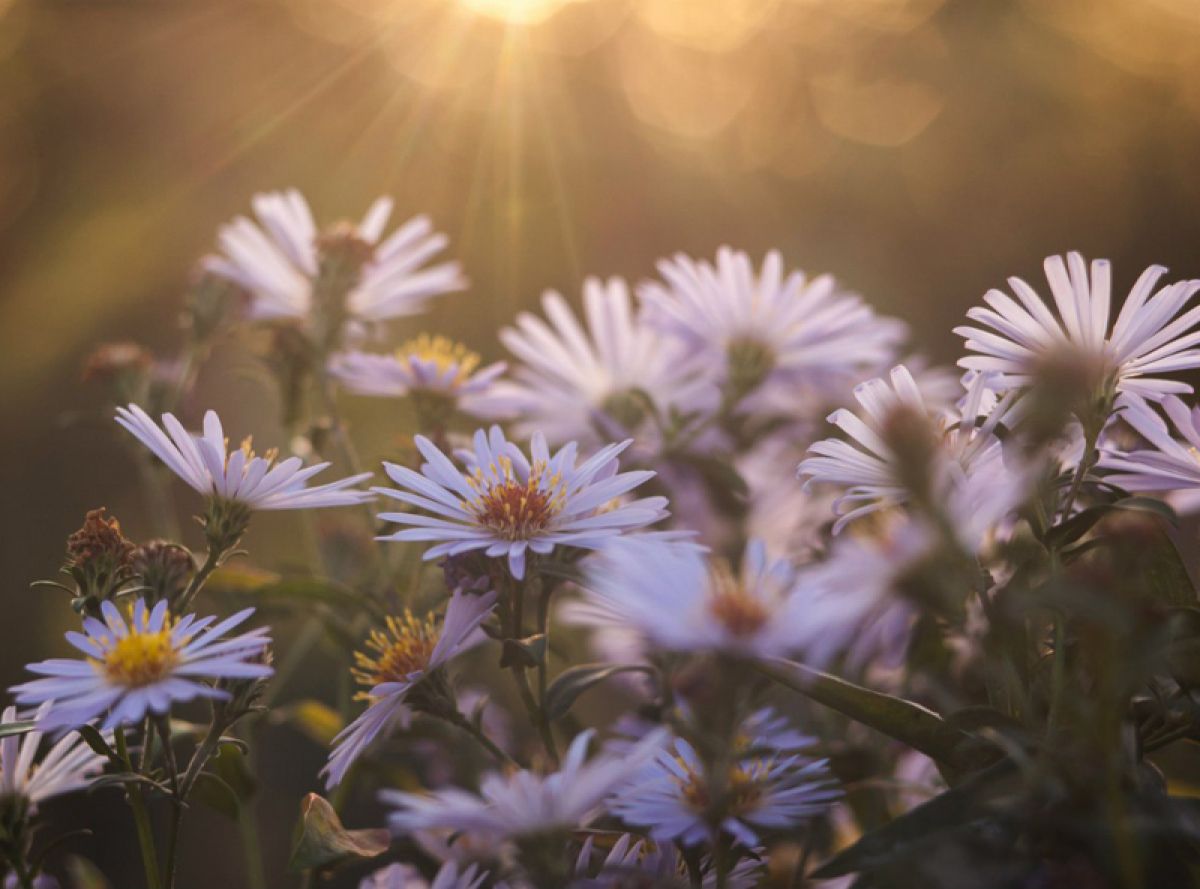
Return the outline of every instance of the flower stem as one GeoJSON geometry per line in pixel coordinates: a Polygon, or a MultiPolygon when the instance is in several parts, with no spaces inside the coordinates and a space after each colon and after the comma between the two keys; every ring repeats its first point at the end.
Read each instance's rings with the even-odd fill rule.
{"type": "Polygon", "coordinates": [[[225,551],[210,545],[205,561],[201,567],[193,576],[187,587],[173,608],[175,614],[184,614],[194,598],[212,573],[218,568],[225,551]]]}
{"type": "MultiPolygon", "coordinates": [[[[161,889],[157,857],[153,832],[142,788],[134,782],[129,782],[126,786],[126,793],[134,819],[145,875],[147,889],[161,889]]],[[[132,767],[123,728],[118,726],[115,733],[116,752],[132,772],[132,767]]]]}

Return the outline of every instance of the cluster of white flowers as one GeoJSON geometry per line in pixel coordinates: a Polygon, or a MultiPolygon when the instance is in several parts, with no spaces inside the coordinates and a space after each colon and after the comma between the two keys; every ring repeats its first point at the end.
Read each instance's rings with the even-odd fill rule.
{"type": "MultiPolygon", "coordinates": [[[[411,400],[416,426],[409,455],[381,462],[394,487],[365,488],[353,453],[333,450],[347,430],[335,413],[317,417],[294,457],[230,447],[212,410],[194,436],[168,411],[159,424],[138,404],[118,407],[116,421],[203,499],[207,558],[170,591],[144,570],[81,602],[82,629],[65,637],[84,657],[30,664],[38,678],[14,687],[17,704],[36,707],[34,733],[0,742],[4,792],[30,802],[84,786],[108,763],[66,734],[32,771],[41,730],[79,730],[122,743],[111,764],[129,769],[123,731],[159,732],[170,753],[170,713],[199,697],[249,709],[250,688],[272,675],[267,628],[230,635],[252,612],[198,619],[188,607],[235,550],[254,512],[396,502],[370,530],[384,553],[357,597],[371,604],[345,626],[366,640],[349,665],[366,707],[343,706],[323,778],[347,794],[379,774],[368,768],[425,721],[445,723],[473,739],[495,763],[473,787],[379,789],[394,837],[434,850],[435,868],[394,863],[365,877],[361,887],[527,887],[663,885],[752,886],[778,841],[817,842],[816,822],[844,816],[828,738],[801,736],[792,725],[806,715],[763,709],[764,666],[795,663],[870,683],[905,663],[916,626],[933,619],[944,636],[966,635],[946,614],[970,613],[978,601],[949,608],[940,591],[960,582],[985,605],[998,554],[1034,512],[1047,524],[1076,514],[1103,491],[1164,492],[1183,510],[1200,503],[1200,413],[1181,400],[1192,388],[1169,374],[1200,367],[1200,308],[1186,308],[1200,282],[1182,281],[1154,290],[1163,268],[1142,274],[1111,325],[1111,270],[1074,254],[1045,261],[1053,305],[1017,277],[970,312],[962,377],[903,355],[905,329],[826,276],[807,278],[772,251],[758,268],[747,255],[723,247],[712,262],[679,255],[658,264],[659,277],[632,288],[620,279],[585,281],[581,312],[558,292],[543,297],[543,317],[524,312],[499,337],[514,361],[480,367],[479,355],[443,337],[420,335],[384,352],[367,350],[391,336],[384,322],[419,313],[432,298],[467,287],[458,264],[424,265],[448,243],[420,216],[384,238],[391,201],[378,200],[360,223],[319,230],[303,197],[292,191],[255,198],[256,223],[242,217],[223,229],[206,270],[246,292],[242,322],[292,331],[308,345],[303,367],[330,410],[337,393],[411,400]],[[480,709],[465,713],[451,672],[495,647],[529,723],[498,736],[480,709]],[[582,693],[607,682],[641,720],[586,729],[565,718],[582,693]],[[1051,383],[1062,389],[1054,426],[1038,387],[1051,383]],[[316,487],[308,481],[339,460],[351,475],[316,487]],[[443,592],[427,595],[435,573],[418,567],[417,553],[440,563],[443,592]],[[582,628],[583,640],[550,632],[555,624],[582,628]],[[599,663],[572,663],[589,642],[599,663]],[[414,557],[397,573],[397,543],[414,557]],[[328,459],[304,466],[313,449],[328,459]]],[[[181,804],[195,774],[171,772],[181,804]]]]}

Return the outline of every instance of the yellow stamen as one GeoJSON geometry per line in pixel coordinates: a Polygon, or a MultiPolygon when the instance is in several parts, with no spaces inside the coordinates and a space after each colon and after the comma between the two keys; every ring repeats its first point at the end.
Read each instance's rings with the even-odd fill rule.
{"type": "Polygon", "coordinates": [[[769,612],[759,599],[747,591],[724,562],[713,563],[710,572],[709,608],[713,616],[735,636],[743,637],[752,635],[764,626],[769,617],[769,612]]]}
{"type": "MultiPolygon", "coordinates": [[[[762,795],[760,782],[748,771],[740,765],[733,767],[729,773],[725,791],[724,812],[735,816],[745,814],[754,810],[760,800],[762,795]]],[[[685,765],[687,777],[681,780],[681,792],[685,803],[695,811],[703,813],[708,811],[713,803],[709,785],[704,776],[685,765]]]]}
{"type": "Polygon", "coordinates": [[[434,364],[440,376],[444,375],[449,371],[454,370],[450,384],[456,386],[466,381],[480,363],[480,356],[463,345],[442,336],[431,336],[427,334],[423,334],[404,344],[399,351],[400,358],[409,357],[434,364]]]}
{"type": "MultiPolygon", "coordinates": [[[[369,689],[381,683],[403,681],[416,672],[426,669],[439,638],[440,632],[432,614],[418,620],[408,609],[399,617],[388,616],[385,629],[373,629],[364,645],[369,652],[355,652],[355,666],[351,672],[357,682],[369,689]]],[[[358,699],[369,699],[369,694],[365,692],[358,694],[358,699]]]]}
{"type": "Polygon", "coordinates": [[[97,662],[107,679],[114,683],[132,687],[139,687],[151,684],[167,677],[180,660],[175,640],[172,639],[172,622],[168,615],[159,631],[148,631],[144,619],[141,624],[131,619],[129,634],[115,644],[106,654],[103,662],[97,662]]]}
{"type": "Polygon", "coordinates": [[[546,529],[565,504],[566,495],[561,474],[547,475],[547,467],[541,463],[534,464],[527,479],[522,481],[516,476],[511,460],[501,456],[492,467],[494,475],[489,478],[479,468],[467,479],[468,485],[480,493],[469,503],[478,522],[508,540],[526,540],[546,529]]]}

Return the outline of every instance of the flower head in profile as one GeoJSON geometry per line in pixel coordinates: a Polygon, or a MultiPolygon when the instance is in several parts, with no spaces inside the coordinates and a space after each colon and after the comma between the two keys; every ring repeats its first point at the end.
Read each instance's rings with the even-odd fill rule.
{"type": "Polygon", "coordinates": [[[915,496],[931,501],[940,500],[948,485],[955,485],[978,473],[1004,474],[1002,447],[994,432],[1008,410],[1009,400],[997,403],[985,375],[975,373],[967,381],[967,391],[958,410],[929,402],[906,366],[893,367],[887,379],[872,379],[855,387],[854,395],[860,406],[860,414],[840,408],[827,419],[848,435],[848,440],[831,438],[814,443],[797,470],[800,477],[807,479],[807,484],[822,483],[845,489],[834,503],[836,533],[853,520],[876,511],[906,503],[915,496]]]}
{"type": "MultiPolygon", "coordinates": [[[[750,849],[760,844],[760,831],[787,830],[824,811],[841,795],[824,760],[809,760],[790,745],[779,747],[772,743],[772,733],[779,734],[778,719],[756,713],[756,718],[772,731],[757,733],[753,724],[744,724],[725,772],[712,775],[688,741],[678,737],[640,770],[611,804],[612,812],[629,824],[645,828],[652,839],[691,845],[712,841],[723,832],[750,849]]],[[[781,736],[790,742],[797,735],[790,732],[781,736]]]]}
{"type": "Polygon", "coordinates": [[[1108,472],[1105,480],[1129,491],[1163,493],[1181,512],[1190,513],[1200,510],[1200,409],[1190,408],[1177,396],[1166,396],[1161,403],[1170,425],[1142,399],[1126,397],[1119,415],[1146,440],[1151,447],[1127,451],[1110,451],[1102,454],[1099,466],[1108,472]],[[1179,437],[1172,436],[1172,426],[1179,437]]]}
{"type": "Polygon", "coordinates": [[[257,320],[311,320],[319,313],[335,326],[343,319],[373,322],[420,313],[431,298],[465,288],[466,282],[456,262],[425,266],[448,244],[445,236],[434,232],[427,216],[416,216],[384,238],[384,232],[394,204],[390,198],[376,199],[359,224],[344,223],[319,232],[308,204],[297,190],[256,195],[251,203],[259,224],[241,216],[221,229],[218,237],[221,254],[207,259],[206,270],[235,282],[251,295],[250,316],[257,320]]]}
{"type": "Polygon", "coordinates": [[[588,760],[587,753],[594,731],[586,730],[575,737],[558,770],[545,776],[525,769],[505,775],[493,773],[483,778],[478,795],[451,787],[427,795],[384,790],[379,797],[397,809],[388,818],[394,834],[405,835],[415,831],[445,829],[509,839],[580,828],[602,812],[607,799],[659,750],[665,739],[663,731],[654,732],[618,755],[603,752],[588,760]]]}
{"type": "Polygon", "coordinates": [[[553,443],[574,441],[593,446],[630,437],[640,442],[656,440],[660,423],[671,412],[702,412],[716,407],[717,391],[704,374],[705,365],[700,356],[688,353],[683,344],[647,324],[643,313],[634,308],[626,282],[618,277],[603,281],[591,277],[583,285],[583,319],[578,318],[560,294],[548,291],[541,300],[546,320],[529,313],[519,314],[515,326],[501,330],[501,342],[521,361],[510,380],[500,381],[487,405],[495,417],[515,417],[517,431],[528,436],[540,431],[553,443]]]}
{"type": "MultiPolygon", "coordinates": [[[[107,759],[92,750],[77,733],[66,733],[54,743],[39,761],[38,754],[44,735],[41,730],[35,729],[22,736],[10,735],[0,740],[0,797],[20,797],[33,809],[43,800],[85,788],[103,769],[107,759]]],[[[0,723],[7,724],[17,720],[17,709],[11,706],[4,709],[0,723]]],[[[42,723],[54,703],[49,701],[39,706],[34,722],[42,723]]]]}
{"type": "Polygon", "coordinates": [[[423,334],[390,354],[376,354],[358,351],[340,353],[331,359],[329,371],[348,391],[367,396],[420,398],[440,400],[473,414],[482,414],[495,395],[496,380],[507,367],[502,361],[479,369],[480,355],[443,337],[433,337],[423,334]]]}
{"type": "Polygon", "coordinates": [[[151,611],[140,599],[131,606],[127,620],[110,600],[100,604],[103,620],[85,616],[82,632],[67,632],[67,641],[86,656],[80,659],[56,658],[28,665],[28,670],[42,677],[14,687],[17,703],[28,705],[54,701],[54,706],[39,715],[39,729],[50,731],[78,727],[102,717],[104,729],[136,723],[146,716],[167,714],[174,703],[201,698],[227,700],[230,694],[203,681],[211,679],[261,679],[272,675],[273,669],[259,660],[270,643],[265,626],[228,638],[226,634],[249,618],[255,609],[246,609],[214,624],[215,617],[198,618],[190,614],[177,619],[168,613],[167,602],[159,602],[151,611]]]}
{"type": "Polygon", "coordinates": [[[786,272],[780,253],[771,251],[757,272],[747,254],[724,247],[718,251],[715,264],[681,255],[658,263],[663,282],[646,282],[638,290],[654,324],[677,336],[717,369],[718,381],[740,398],[772,379],[784,384],[840,382],[891,360],[906,331],[901,322],[879,317],[858,296],[842,291],[828,274],[809,280],[801,271],[786,272]]]}
{"type": "Polygon", "coordinates": [[[674,651],[719,651],[750,658],[780,656],[795,650],[799,629],[806,617],[795,594],[796,572],[786,560],[771,560],[759,540],[748,544],[738,571],[721,560],[709,559],[693,544],[632,537],[609,544],[591,564],[585,582],[584,611],[572,610],[575,622],[591,622],[602,628],[622,625],[637,634],[648,646],[674,651]]]}
{"type": "Polygon", "coordinates": [[[301,509],[350,505],[369,501],[373,495],[352,487],[371,477],[369,472],[323,485],[308,487],[307,482],[331,464],[321,463],[307,467],[295,456],[278,462],[274,449],[259,457],[252,449],[249,437],[240,448],[230,451],[219,417],[213,410],[205,414],[203,436],[189,434],[171,413],[163,414],[161,427],[137,405],[117,409],[117,422],[131,433],[182,480],[205,497],[241,504],[251,510],[301,509]]]}
{"type": "Polygon", "coordinates": [[[476,431],[473,450],[465,454],[466,471],[461,471],[430,440],[418,435],[414,442],[426,461],[419,472],[390,463],[384,465],[389,477],[405,490],[377,488],[377,492],[417,507],[430,515],[408,512],[382,513],[380,519],[410,526],[383,539],[436,542],[425,553],[426,560],[478,550],[493,558],[506,557],[513,577],[524,578],[527,551],[544,556],[559,546],[593,549],[622,532],[652,524],[665,516],[666,499],[659,496],[619,503],[619,499],[655,475],[649,471],[618,472],[617,457],[631,442],[605,446],[587,460],[577,461],[577,446],[572,442],[551,455],[543,435],[534,435],[528,457],[494,425],[489,432],[476,431]]]}
{"type": "Polygon", "coordinates": [[[1015,277],[1008,279],[1016,300],[996,288],[983,296],[987,307],[974,307],[966,314],[976,325],[955,328],[972,354],[958,361],[963,368],[998,374],[998,385],[1005,389],[1026,387],[1050,367],[1070,360],[1091,370],[1094,392],[1132,393],[1157,401],[1167,394],[1193,391],[1190,385],[1161,376],[1200,366],[1200,331],[1193,330],[1200,320],[1200,307],[1180,312],[1200,287],[1200,281],[1180,281],[1154,290],[1166,268],[1152,265],[1142,273],[1125,300],[1114,323],[1111,319],[1111,269],[1107,260],[1093,260],[1090,269],[1079,252],[1046,258],[1044,265],[1056,312],[1025,281],[1015,277]]]}
{"type": "Polygon", "coordinates": [[[488,877],[487,871],[481,872],[475,864],[461,869],[456,862],[448,861],[441,867],[430,884],[417,869],[407,864],[395,863],[378,870],[364,878],[359,884],[359,889],[479,889],[488,877]]]}
{"type": "Polygon", "coordinates": [[[496,599],[494,592],[478,595],[461,591],[452,594],[440,627],[431,615],[421,620],[408,611],[401,617],[388,617],[385,629],[374,629],[366,643],[367,651],[356,653],[354,676],[365,689],[358,697],[368,702],[367,709],[338,734],[323,774],[329,788],[339,784],[351,766],[370,745],[396,727],[408,727],[414,707],[412,697],[424,687],[442,680],[440,670],[455,656],[478,641],[477,629],[493,610],[496,599]]]}

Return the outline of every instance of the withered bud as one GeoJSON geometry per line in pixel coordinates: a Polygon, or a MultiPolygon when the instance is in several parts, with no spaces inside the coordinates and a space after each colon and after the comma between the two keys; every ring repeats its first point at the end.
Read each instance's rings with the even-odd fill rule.
{"type": "Polygon", "coordinates": [[[122,382],[131,378],[140,378],[150,370],[153,362],[152,354],[146,347],[131,341],[101,343],[86,357],[81,375],[84,382],[98,382],[105,383],[122,382]]]}
{"type": "Polygon", "coordinates": [[[67,556],[65,569],[75,580],[81,599],[93,604],[111,597],[132,575],[131,566],[135,544],[122,534],[119,521],[114,517],[106,517],[106,508],[102,507],[88,512],[82,527],[68,537],[66,548],[67,556]]]}
{"type": "Polygon", "coordinates": [[[171,602],[182,593],[187,586],[195,567],[191,553],[180,545],[163,540],[155,540],[139,546],[133,551],[131,571],[141,579],[142,585],[146,588],[144,595],[148,602],[166,601],[171,602]]]}

